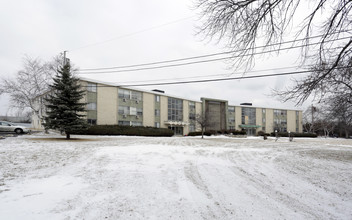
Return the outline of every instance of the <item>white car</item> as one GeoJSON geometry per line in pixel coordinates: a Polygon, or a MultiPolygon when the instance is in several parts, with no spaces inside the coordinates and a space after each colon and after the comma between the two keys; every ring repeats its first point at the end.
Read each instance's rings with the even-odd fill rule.
{"type": "Polygon", "coordinates": [[[10,122],[4,121],[0,121],[0,132],[14,132],[18,134],[25,133],[30,133],[30,130],[27,128],[23,126],[17,125],[10,122]]]}

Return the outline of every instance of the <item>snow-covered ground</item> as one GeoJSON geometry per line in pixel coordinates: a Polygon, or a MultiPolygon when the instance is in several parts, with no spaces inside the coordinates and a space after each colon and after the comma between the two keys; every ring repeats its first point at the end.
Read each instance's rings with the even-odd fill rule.
{"type": "Polygon", "coordinates": [[[240,139],[224,137],[208,137],[203,140],[198,137],[150,138],[142,137],[72,136],[77,139],[66,141],[62,136],[37,134],[8,138],[0,141],[0,219],[183,219],[352,219],[352,140],[336,139],[295,139],[290,143],[287,138],[281,138],[276,143],[273,139],[265,140],[257,138],[240,139]]]}

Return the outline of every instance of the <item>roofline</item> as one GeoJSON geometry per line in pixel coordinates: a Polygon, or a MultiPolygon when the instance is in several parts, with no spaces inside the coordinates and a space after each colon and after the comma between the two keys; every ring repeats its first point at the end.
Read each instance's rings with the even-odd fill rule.
{"type": "Polygon", "coordinates": [[[93,82],[99,84],[103,84],[124,89],[128,89],[142,92],[147,93],[153,94],[161,96],[165,96],[179,99],[191,101],[201,103],[201,101],[197,100],[189,99],[182,97],[177,96],[166,93],[155,92],[150,90],[145,90],[133,87],[125,87],[116,83],[111,83],[98,80],[86,78],[84,77],[78,77],[80,80],[89,82],[93,82]]]}
{"type": "MultiPolygon", "coordinates": [[[[108,85],[114,87],[118,87],[120,88],[133,90],[143,92],[157,95],[170,97],[179,99],[191,101],[199,103],[202,103],[202,101],[190,99],[188,99],[181,97],[173,95],[171,95],[167,93],[154,92],[150,90],[145,90],[137,88],[131,87],[125,87],[116,83],[111,83],[103,81],[93,79],[82,77],[76,77],[83,81],[92,82],[99,84],[103,84],[108,85]]],[[[300,111],[304,111],[303,110],[295,109],[275,108],[267,107],[253,106],[233,105],[228,102],[228,100],[226,100],[211,98],[202,97],[199,99],[203,100],[202,99],[214,101],[220,101],[227,102],[228,104],[228,106],[243,107],[250,108],[260,108],[265,109],[282,110],[300,111]]]]}

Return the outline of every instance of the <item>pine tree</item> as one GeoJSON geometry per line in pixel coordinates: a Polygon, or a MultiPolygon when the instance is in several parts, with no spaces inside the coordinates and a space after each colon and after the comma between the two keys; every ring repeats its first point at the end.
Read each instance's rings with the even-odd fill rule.
{"type": "Polygon", "coordinates": [[[58,70],[58,74],[54,77],[54,82],[51,86],[52,93],[46,100],[47,114],[44,125],[45,129],[54,129],[59,130],[62,134],[63,132],[66,134],[66,138],[69,139],[72,132],[76,130],[87,128],[87,124],[84,118],[84,115],[86,103],[79,102],[84,97],[85,91],[82,91],[77,78],[73,77],[70,65],[66,64],[58,70]]]}

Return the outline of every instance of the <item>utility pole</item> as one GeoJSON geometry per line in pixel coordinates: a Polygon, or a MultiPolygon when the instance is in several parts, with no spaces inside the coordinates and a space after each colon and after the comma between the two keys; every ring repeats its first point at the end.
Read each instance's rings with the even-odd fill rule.
{"type": "Polygon", "coordinates": [[[63,53],[64,53],[63,60],[63,66],[65,66],[69,61],[68,57],[67,59],[66,57],[66,53],[69,52],[65,50],[63,53]]]}
{"type": "Polygon", "coordinates": [[[314,112],[316,112],[316,107],[313,106],[313,103],[311,109],[312,125],[311,123],[312,130],[311,128],[312,132],[314,132],[314,112]]]}

